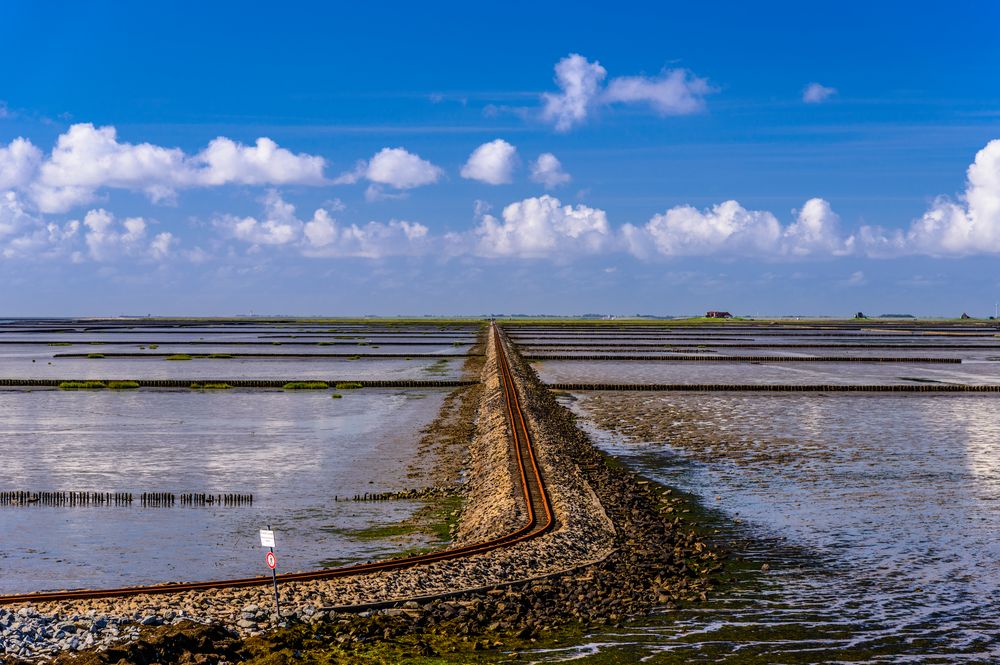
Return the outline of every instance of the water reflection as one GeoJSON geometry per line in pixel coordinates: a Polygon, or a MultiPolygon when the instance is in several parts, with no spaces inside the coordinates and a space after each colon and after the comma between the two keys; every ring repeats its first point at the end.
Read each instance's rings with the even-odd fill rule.
{"type": "Polygon", "coordinates": [[[996,444],[1000,423],[995,417],[996,398],[991,396],[663,394],[615,395],[612,400],[624,432],[640,413],[648,443],[640,444],[593,424],[608,405],[592,394],[573,404],[600,445],[635,468],[699,498],[712,511],[722,538],[746,559],[733,587],[704,606],[670,611],[640,627],[594,634],[583,644],[537,654],[544,661],[583,656],[596,650],[628,660],[760,662],[994,662],[1000,658],[1000,513],[996,444]]]}
{"type": "Polygon", "coordinates": [[[125,392],[0,391],[0,456],[3,460],[2,489],[92,491],[254,493],[253,507],[96,508],[0,507],[0,530],[6,537],[0,556],[0,593],[86,586],[105,586],[171,580],[243,576],[262,573],[256,530],[264,523],[279,525],[283,570],[314,569],[330,558],[364,560],[396,551],[401,544],[383,541],[356,542],[342,536],[342,531],[405,519],[418,505],[407,501],[372,504],[334,503],[333,495],[406,489],[406,470],[415,458],[419,433],[435,416],[447,391],[363,389],[332,401],[328,391],[301,393],[259,391],[189,392],[125,392]]]}
{"type": "Polygon", "coordinates": [[[395,380],[460,379],[465,359],[424,357],[378,358],[227,358],[223,359],[201,358],[173,361],[162,358],[53,358],[53,352],[37,349],[24,353],[0,355],[0,378],[100,379],[117,378],[140,379],[254,379],[315,380],[380,379],[395,380]]]}
{"type": "Polygon", "coordinates": [[[939,365],[899,363],[876,364],[850,363],[729,363],[688,361],[683,363],[626,361],[570,361],[546,360],[533,364],[542,380],[551,383],[618,383],[715,384],[868,384],[913,385],[929,382],[968,384],[1000,384],[1000,363],[986,362],[939,365]]]}

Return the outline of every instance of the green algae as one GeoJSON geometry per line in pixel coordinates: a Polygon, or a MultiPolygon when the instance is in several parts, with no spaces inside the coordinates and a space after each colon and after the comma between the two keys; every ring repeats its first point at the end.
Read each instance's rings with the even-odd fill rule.
{"type": "Polygon", "coordinates": [[[286,383],[281,387],[285,390],[315,390],[326,389],[330,387],[326,382],[314,381],[295,381],[286,383]]]}
{"type": "Polygon", "coordinates": [[[66,381],[62,382],[57,386],[61,390],[89,390],[104,389],[108,387],[103,381],[89,380],[87,381],[66,381]]]}
{"type": "Polygon", "coordinates": [[[334,387],[338,390],[344,390],[359,389],[363,388],[363,384],[359,382],[337,382],[334,387]]]}
{"type": "Polygon", "coordinates": [[[129,380],[114,380],[107,383],[107,388],[114,390],[138,389],[140,386],[138,382],[129,380]]]}

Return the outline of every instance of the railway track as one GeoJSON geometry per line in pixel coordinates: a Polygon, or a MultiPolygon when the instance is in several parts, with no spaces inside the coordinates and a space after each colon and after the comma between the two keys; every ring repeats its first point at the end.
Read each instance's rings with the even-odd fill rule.
{"type": "MultiPolygon", "coordinates": [[[[549,531],[555,524],[555,518],[542,473],[537,461],[533,442],[503,343],[501,330],[493,323],[494,342],[499,375],[510,432],[510,443],[515,460],[525,507],[525,521],[518,529],[499,537],[470,545],[445,549],[421,555],[322,570],[277,575],[281,583],[340,578],[408,568],[485,553],[532,539],[549,531]]],[[[92,589],[5,595],[0,596],[0,605],[134,596],[269,585],[272,578],[261,576],[221,580],[98,589],[92,589]]]]}

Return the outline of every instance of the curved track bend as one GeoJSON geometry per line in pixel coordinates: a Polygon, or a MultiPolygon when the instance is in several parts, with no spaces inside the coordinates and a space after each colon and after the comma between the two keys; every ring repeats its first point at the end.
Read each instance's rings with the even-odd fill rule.
{"type": "MultiPolygon", "coordinates": [[[[322,570],[278,575],[279,582],[319,580],[361,575],[383,571],[397,570],[485,553],[532,539],[550,530],[555,525],[555,518],[542,473],[537,461],[531,436],[515,384],[499,326],[492,322],[497,365],[510,429],[512,453],[515,459],[525,506],[526,520],[518,529],[499,537],[470,545],[445,549],[421,555],[322,570]]],[[[262,576],[245,578],[113,588],[32,593],[0,596],[0,605],[29,602],[41,602],[120,597],[148,594],[163,594],[240,587],[271,585],[271,578],[262,576]]]]}

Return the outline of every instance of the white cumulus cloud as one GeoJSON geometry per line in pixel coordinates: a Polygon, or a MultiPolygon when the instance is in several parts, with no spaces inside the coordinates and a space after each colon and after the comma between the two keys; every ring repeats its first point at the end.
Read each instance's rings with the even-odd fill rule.
{"type": "Polygon", "coordinates": [[[282,199],[278,192],[271,189],[263,199],[264,213],[259,219],[251,216],[241,217],[230,215],[219,216],[215,221],[216,227],[221,229],[226,235],[254,246],[269,245],[285,245],[298,240],[304,223],[295,217],[295,207],[282,199]]]}
{"type": "Polygon", "coordinates": [[[272,140],[266,137],[258,138],[254,146],[247,146],[219,136],[194,158],[195,165],[199,166],[198,179],[202,185],[220,185],[233,183],[255,185],[310,184],[315,185],[324,184],[323,172],[326,162],[322,157],[305,154],[295,154],[279,146],[272,140]]]}
{"type": "Polygon", "coordinates": [[[371,221],[364,225],[341,225],[329,216],[318,211],[313,219],[305,225],[305,233],[308,243],[303,250],[304,255],[319,257],[359,257],[375,259],[393,255],[408,255],[420,253],[428,247],[426,241],[429,230],[424,225],[403,220],[392,220],[387,223],[371,221]]]}
{"type": "Polygon", "coordinates": [[[30,212],[14,191],[0,192],[0,259],[25,259],[32,260],[67,255],[72,251],[80,226],[79,221],[73,220],[61,224],[46,221],[30,212]]]}
{"type": "Polygon", "coordinates": [[[709,82],[684,69],[665,69],[657,76],[624,76],[611,79],[606,88],[601,88],[608,71],[596,61],[591,62],[581,55],[574,53],[560,60],[555,67],[555,80],[560,92],[542,94],[542,119],[553,124],[557,131],[564,132],[583,123],[598,105],[645,103],[660,115],[682,115],[700,112],[705,108],[704,97],[714,91],[709,82]]]}
{"type": "Polygon", "coordinates": [[[585,120],[594,101],[599,93],[601,83],[607,72],[598,62],[590,62],[584,57],[578,54],[571,54],[558,62],[555,67],[555,82],[560,89],[560,93],[546,93],[542,94],[543,106],[542,116],[545,120],[553,122],[557,131],[567,131],[585,120]]]}
{"type": "Polygon", "coordinates": [[[224,215],[216,217],[215,225],[225,236],[249,244],[252,251],[259,251],[265,246],[286,247],[310,257],[351,257],[380,258],[385,256],[417,254],[426,249],[428,230],[426,226],[414,222],[394,220],[387,223],[372,221],[362,225],[339,223],[327,209],[318,208],[306,222],[298,218],[294,206],[286,201],[275,191],[270,191],[263,200],[264,208],[261,217],[224,215]]]}
{"type": "Polygon", "coordinates": [[[803,89],[802,98],[803,102],[811,104],[816,104],[821,103],[837,93],[837,88],[827,87],[815,82],[809,84],[803,89]]]}
{"type": "Polygon", "coordinates": [[[728,201],[701,211],[689,205],[677,206],[654,216],[640,229],[628,224],[622,229],[632,253],[641,256],[648,255],[650,243],[657,253],[668,256],[698,255],[718,253],[730,253],[737,254],[766,252],[774,246],[781,234],[780,224],[772,213],[764,211],[748,211],[735,201],[728,201]]]}
{"type": "Polygon", "coordinates": [[[515,147],[501,138],[490,142],[482,144],[474,150],[459,173],[463,178],[475,180],[494,185],[511,183],[514,170],[518,164],[517,152],[515,147]]]}
{"type": "Polygon", "coordinates": [[[785,229],[782,235],[781,251],[792,256],[829,255],[839,255],[849,253],[851,249],[849,242],[844,240],[840,232],[840,218],[832,209],[828,202],[820,198],[812,198],[806,202],[799,211],[795,222],[785,229]]]}
{"type": "Polygon", "coordinates": [[[711,92],[712,88],[706,79],[698,77],[684,69],[665,70],[657,77],[632,76],[615,78],[611,80],[603,96],[604,101],[608,103],[647,103],[660,115],[682,115],[695,113],[704,109],[705,105],[704,97],[711,92]]]}
{"type": "Polygon", "coordinates": [[[0,239],[15,235],[28,229],[40,221],[28,212],[15,191],[0,192],[0,239]]]}
{"type": "Polygon", "coordinates": [[[59,137],[51,154],[40,167],[39,176],[32,184],[30,190],[37,205],[44,212],[61,212],[93,200],[97,190],[103,187],[119,188],[145,191],[154,201],[171,196],[175,188],[188,183],[192,177],[191,169],[185,162],[185,155],[180,149],[159,147],[148,143],[132,144],[118,142],[115,127],[97,128],[90,124],[75,124],[59,137]]]}
{"type": "Polygon", "coordinates": [[[384,148],[375,155],[368,163],[365,172],[367,179],[375,183],[389,185],[398,189],[408,189],[436,183],[444,173],[440,168],[412,153],[402,148],[384,148]]]}
{"type": "Polygon", "coordinates": [[[855,240],[864,253],[874,256],[893,256],[907,254],[924,254],[934,256],[958,256],[987,253],[992,254],[1000,253],[1000,140],[992,140],[976,154],[974,161],[967,170],[966,190],[956,199],[940,196],[919,219],[913,221],[908,229],[904,230],[865,226],[860,229],[855,240]]]}
{"type": "Polygon", "coordinates": [[[143,257],[161,259],[167,256],[174,241],[172,234],[168,232],[158,233],[150,240],[147,233],[147,222],[141,217],[131,217],[118,222],[113,214],[103,209],[88,211],[83,221],[84,237],[90,258],[96,261],[108,261],[122,256],[143,257]]]}
{"type": "Polygon", "coordinates": [[[15,138],[7,147],[0,146],[0,190],[5,190],[23,187],[34,177],[42,158],[41,151],[25,138],[15,138]]]}
{"type": "Polygon", "coordinates": [[[553,189],[561,185],[571,182],[571,176],[563,170],[561,162],[551,153],[543,153],[532,163],[531,170],[531,177],[533,181],[541,184],[547,189],[553,189]]]}
{"type": "Polygon", "coordinates": [[[326,161],[321,157],[293,153],[262,137],[252,146],[246,146],[224,137],[215,138],[202,152],[190,156],[178,148],[170,148],[147,143],[135,144],[119,141],[115,127],[96,127],[88,122],[73,125],[59,137],[50,154],[45,157],[25,139],[17,139],[6,148],[0,148],[0,186],[26,189],[39,210],[47,213],[64,212],[94,200],[102,188],[113,188],[144,192],[154,201],[173,199],[178,189],[236,184],[265,185],[298,184],[315,185],[324,183],[323,171],[326,161]]]}
{"type": "Polygon", "coordinates": [[[0,258],[10,260],[69,259],[77,263],[88,259],[103,262],[127,258],[142,260],[162,260],[168,258],[177,242],[169,231],[149,236],[149,222],[140,217],[131,217],[120,221],[111,213],[103,209],[92,210],[87,213],[82,223],[78,220],[71,220],[60,223],[48,220],[30,211],[14,191],[0,192],[0,258]]]}
{"type": "Polygon", "coordinates": [[[574,206],[564,205],[556,198],[545,195],[540,197],[528,198],[505,207],[499,220],[491,214],[484,214],[474,232],[475,242],[473,253],[488,257],[553,258],[568,258],[576,254],[594,254],[607,249],[613,240],[605,211],[581,205],[574,206]]]}
{"type": "Polygon", "coordinates": [[[646,257],[657,254],[665,256],[696,256],[709,255],[750,256],[767,258],[845,255],[851,248],[839,235],[839,219],[826,201],[817,198],[807,201],[792,224],[784,228],[772,212],[748,210],[732,200],[701,210],[688,205],[677,206],[654,216],[641,228],[627,223],[621,230],[625,245],[635,256],[646,257]]]}

